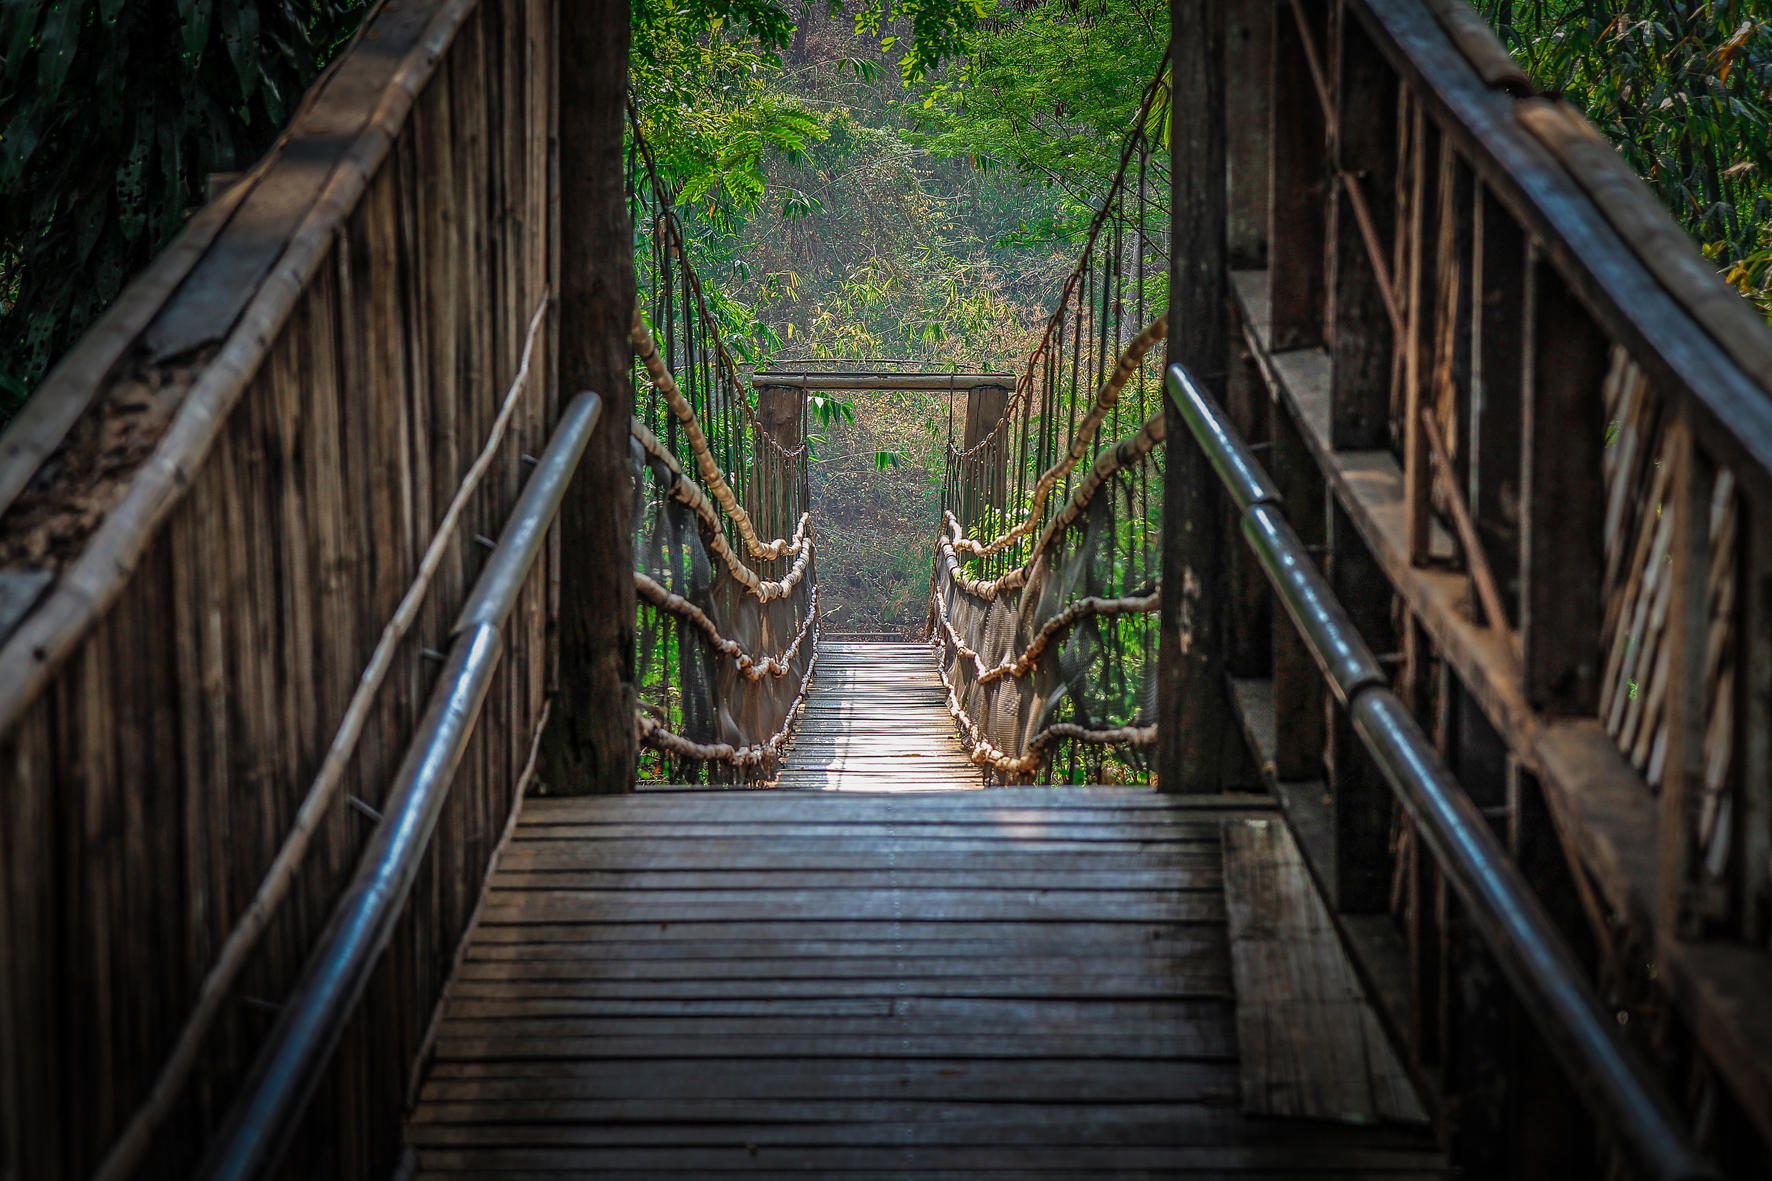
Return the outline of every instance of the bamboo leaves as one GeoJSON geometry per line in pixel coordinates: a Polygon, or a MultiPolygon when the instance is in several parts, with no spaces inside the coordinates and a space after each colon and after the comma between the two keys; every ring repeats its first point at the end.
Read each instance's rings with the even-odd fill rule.
{"type": "Polygon", "coordinates": [[[1737,289],[1772,316],[1772,92],[1772,17],[1763,4],[1697,3],[1677,0],[1486,0],[1481,5],[1542,90],[1562,92],[1610,137],[1737,289]]]}
{"type": "Polygon", "coordinates": [[[205,174],[233,169],[268,148],[289,112],[289,96],[298,95],[362,16],[361,0],[0,0],[0,130],[0,266],[9,278],[0,313],[0,426],[21,401],[9,391],[30,386],[91,323],[128,278],[174,235],[203,198],[205,174]]]}

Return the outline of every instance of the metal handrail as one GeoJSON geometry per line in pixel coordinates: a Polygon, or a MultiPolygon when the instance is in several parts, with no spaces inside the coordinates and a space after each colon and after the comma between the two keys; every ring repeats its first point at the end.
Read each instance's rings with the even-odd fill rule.
{"type": "Polygon", "coordinates": [[[1519,998],[1597,1121],[1627,1147],[1626,1155],[1642,1175],[1664,1181],[1694,1181],[1718,1177],[1692,1145],[1678,1114],[1638,1054],[1622,1039],[1567,946],[1470,797],[1452,775],[1405,705],[1388,689],[1379,665],[1281,510],[1281,498],[1270,478],[1213,398],[1201,389],[1182,366],[1171,364],[1166,373],[1166,389],[1238,506],[1243,532],[1304,640],[1350,715],[1355,730],[1417,826],[1519,998]]]}
{"type": "Polygon", "coordinates": [[[603,408],[598,394],[583,392],[568,406],[451,631],[455,638],[425,714],[413,736],[356,871],[198,1174],[207,1181],[244,1181],[269,1175],[276,1167],[400,916],[503,651],[502,631],[603,408]]]}

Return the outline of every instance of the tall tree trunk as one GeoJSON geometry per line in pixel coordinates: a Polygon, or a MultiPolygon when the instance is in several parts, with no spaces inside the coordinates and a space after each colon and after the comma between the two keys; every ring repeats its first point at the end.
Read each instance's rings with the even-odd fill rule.
{"type": "Polygon", "coordinates": [[[626,792],[634,782],[636,761],[635,598],[630,520],[631,482],[627,466],[628,424],[634,411],[629,335],[636,302],[631,222],[625,197],[623,149],[630,35],[627,0],[575,0],[559,9],[559,249],[558,380],[563,401],[588,388],[603,397],[603,414],[560,512],[559,682],[544,748],[544,781],[554,793],[626,792]]]}
{"type": "MultiPolygon", "coordinates": [[[[1218,791],[1239,766],[1240,736],[1228,710],[1224,684],[1224,603],[1231,592],[1226,575],[1227,502],[1214,472],[1170,398],[1167,402],[1162,618],[1159,660],[1159,787],[1168,792],[1218,791]]],[[[1171,0],[1172,50],[1172,229],[1168,361],[1182,364],[1205,390],[1223,400],[1228,373],[1227,199],[1223,0],[1171,0]]]]}

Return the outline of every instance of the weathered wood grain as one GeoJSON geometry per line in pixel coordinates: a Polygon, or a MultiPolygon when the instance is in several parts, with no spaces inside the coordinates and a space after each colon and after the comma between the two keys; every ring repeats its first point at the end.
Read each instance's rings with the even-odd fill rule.
{"type": "Polygon", "coordinates": [[[1265,1169],[1277,1177],[1324,1169],[1439,1169],[1439,1160],[1412,1130],[1252,1120],[1237,1108],[1237,1033],[1217,855],[1220,816],[1272,813],[1271,797],[1163,797],[1147,789],[1010,788],[928,793],[699,792],[537,802],[505,851],[440,1025],[434,1061],[407,1129],[424,1177],[528,1166],[691,1176],[733,1167],[831,1176],[925,1174],[930,1160],[1021,1176],[1061,1167],[1126,1175],[1129,1162],[1206,1171],[1265,1169]],[[759,1152],[723,1155],[735,1135],[759,1152]]]}
{"type": "MultiPolygon", "coordinates": [[[[529,315],[545,296],[551,265],[546,127],[552,74],[552,0],[424,0],[387,6],[253,184],[229,191],[73,356],[57,378],[96,383],[88,416],[103,415],[111,392],[151,370],[174,403],[161,452],[124,478],[115,510],[66,562],[59,581],[9,639],[0,732],[0,1099],[0,1175],[87,1178],[146,1093],[217,951],[284,837],[379,635],[515,373],[529,315]],[[459,170],[475,140],[502,145],[471,178],[459,170]],[[137,344],[150,320],[153,336],[112,372],[116,350],[137,344]]],[[[546,574],[538,574],[510,618],[504,658],[403,921],[296,1139],[294,1175],[385,1178],[395,1163],[406,1078],[507,816],[544,698],[546,574]]],[[[362,846],[370,821],[341,803],[317,833],[288,901],[264,936],[138,1175],[188,1174],[270,1025],[265,1008],[286,996],[362,846]]],[[[437,674],[419,649],[440,648],[481,554],[455,547],[380,694],[341,793],[377,805],[437,674]]],[[[519,455],[541,450],[554,398],[539,365],[492,470],[463,521],[469,533],[496,534],[527,474],[519,455]]]]}
{"type": "Polygon", "coordinates": [[[816,672],[776,782],[778,788],[819,791],[913,792],[946,791],[984,786],[981,772],[967,761],[928,647],[919,644],[821,642],[816,672]]]}
{"type": "Polygon", "coordinates": [[[1237,990],[1237,1019],[1244,1110],[1262,1114],[1304,1116],[1362,1122],[1384,1119],[1425,1123],[1427,1117],[1399,1061],[1366,1003],[1325,908],[1284,825],[1261,819],[1227,819],[1224,823],[1225,888],[1231,957],[1237,990]]]}

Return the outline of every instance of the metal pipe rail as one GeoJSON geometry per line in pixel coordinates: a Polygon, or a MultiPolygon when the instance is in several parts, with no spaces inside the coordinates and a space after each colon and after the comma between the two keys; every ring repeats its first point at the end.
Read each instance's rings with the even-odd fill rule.
{"type": "Polygon", "coordinates": [[[571,401],[451,630],[455,638],[427,708],[397,772],[381,816],[347,888],[198,1175],[208,1181],[249,1181],[274,1171],[400,916],[494,674],[503,645],[501,632],[601,414],[602,402],[596,393],[584,392],[571,401]]]}
{"type": "Polygon", "coordinates": [[[1414,820],[1520,1000],[1598,1122],[1627,1147],[1625,1154],[1641,1175],[1661,1181],[1692,1181],[1717,1177],[1693,1147],[1677,1113],[1636,1052],[1622,1040],[1565,943],[1472,800],[1449,771],[1405,705],[1391,692],[1380,666],[1282,512],[1280,493],[1214,399],[1200,388],[1181,365],[1169,365],[1165,388],[1236,503],[1243,533],[1287,611],[1393,791],[1414,820]]]}

